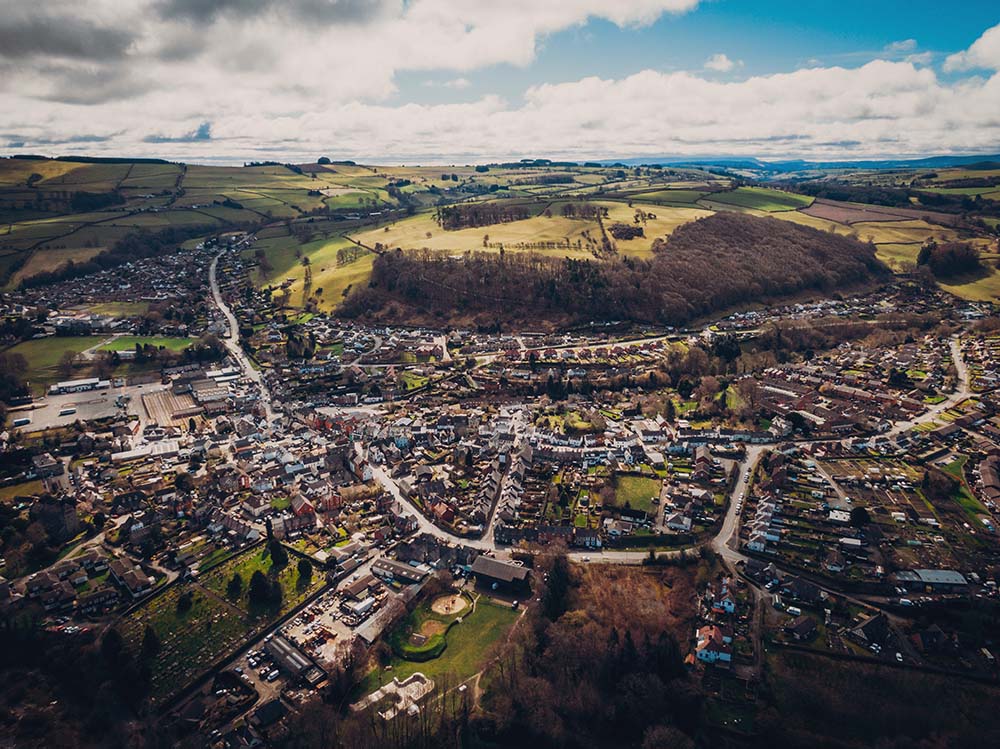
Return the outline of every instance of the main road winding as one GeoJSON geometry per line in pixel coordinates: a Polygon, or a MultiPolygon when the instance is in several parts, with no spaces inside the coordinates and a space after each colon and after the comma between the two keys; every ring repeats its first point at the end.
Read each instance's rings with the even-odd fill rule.
{"type": "Polygon", "coordinates": [[[239,342],[240,338],[239,327],[236,317],[221,295],[217,277],[217,267],[220,259],[228,250],[222,250],[212,258],[209,268],[209,280],[212,297],[215,304],[222,314],[228,327],[229,335],[223,338],[224,344],[245,375],[256,384],[259,390],[266,421],[269,425],[276,419],[272,406],[270,394],[263,376],[252,364],[239,342]]]}

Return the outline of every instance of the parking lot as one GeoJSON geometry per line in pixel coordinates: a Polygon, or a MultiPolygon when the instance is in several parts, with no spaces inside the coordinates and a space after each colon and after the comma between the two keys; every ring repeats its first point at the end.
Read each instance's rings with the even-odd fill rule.
{"type": "Polygon", "coordinates": [[[85,421],[112,417],[120,412],[117,403],[119,396],[130,396],[125,405],[126,414],[144,418],[140,401],[141,394],[157,389],[162,390],[164,386],[156,384],[118,387],[105,390],[49,395],[33,404],[34,408],[12,411],[9,416],[11,421],[21,418],[31,418],[31,423],[20,428],[24,431],[30,433],[72,424],[78,420],[85,421]]]}

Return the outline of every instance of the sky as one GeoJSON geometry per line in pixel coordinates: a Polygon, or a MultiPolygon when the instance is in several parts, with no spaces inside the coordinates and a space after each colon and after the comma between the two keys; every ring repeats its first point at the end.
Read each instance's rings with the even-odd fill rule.
{"type": "Polygon", "coordinates": [[[12,0],[4,0],[0,21],[0,155],[27,154],[156,157],[200,163],[240,163],[251,160],[311,161],[320,156],[373,163],[460,164],[519,158],[590,159],[745,156],[772,159],[846,160],[1000,153],[1000,5],[994,0],[615,0],[12,0]]]}

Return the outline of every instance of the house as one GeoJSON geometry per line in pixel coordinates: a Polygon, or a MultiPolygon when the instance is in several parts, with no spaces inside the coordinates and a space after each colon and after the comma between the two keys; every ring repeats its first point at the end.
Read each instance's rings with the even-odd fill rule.
{"type": "Polygon", "coordinates": [[[692,526],[692,522],[691,518],[679,512],[674,512],[667,517],[664,522],[665,526],[670,530],[681,532],[689,532],[692,526]]]}
{"type": "Polygon", "coordinates": [[[801,615],[787,622],[784,627],[784,632],[798,641],[806,641],[811,639],[817,634],[817,625],[816,620],[809,616],[805,615],[801,615]]]}
{"type": "Polygon", "coordinates": [[[732,659],[732,635],[715,625],[707,625],[697,629],[696,636],[697,641],[695,651],[696,658],[705,663],[730,663],[732,659]]]}
{"type": "Polygon", "coordinates": [[[855,627],[850,630],[850,635],[857,641],[865,645],[877,644],[880,645],[884,643],[889,634],[889,623],[887,618],[883,613],[879,613],[866,618],[855,627]]]}

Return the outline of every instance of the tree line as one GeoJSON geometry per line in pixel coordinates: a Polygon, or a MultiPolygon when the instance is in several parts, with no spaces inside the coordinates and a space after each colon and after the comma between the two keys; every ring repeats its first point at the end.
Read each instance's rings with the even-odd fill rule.
{"type": "Polygon", "coordinates": [[[439,207],[435,212],[435,220],[444,230],[454,230],[484,226],[521,220],[529,218],[532,214],[530,209],[527,205],[512,203],[489,202],[439,207]]]}

